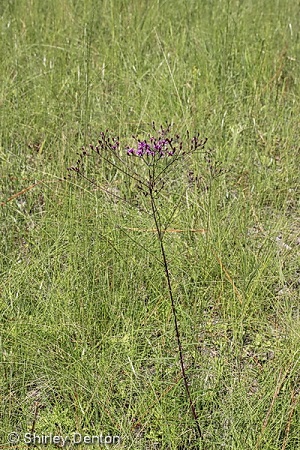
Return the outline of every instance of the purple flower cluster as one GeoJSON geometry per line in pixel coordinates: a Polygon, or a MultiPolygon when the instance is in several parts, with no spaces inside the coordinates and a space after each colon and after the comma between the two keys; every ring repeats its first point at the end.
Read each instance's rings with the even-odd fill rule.
{"type": "MultiPolygon", "coordinates": [[[[180,158],[190,153],[203,150],[207,141],[207,138],[201,140],[199,133],[195,134],[191,139],[189,131],[186,132],[186,136],[182,137],[178,134],[172,134],[172,124],[166,124],[166,126],[161,126],[157,129],[153,122],[152,127],[154,132],[147,134],[147,138],[142,140],[136,136],[132,136],[135,143],[134,145],[125,147],[126,155],[142,158],[147,165],[152,167],[161,159],[165,159],[163,165],[167,167],[180,158]],[[173,156],[173,160],[166,159],[173,156]]],[[[109,158],[113,156],[114,159],[113,166],[123,172],[125,171],[116,164],[117,159],[122,165],[124,161],[119,153],[125,150],[120,140],[119,136],[114,137],[110,135],[109,129],[102,133],[101,131],[97,144],[90,144],[88,148],[83,147],[76,164],[68,169],[79,174],[83,172],[85,158],[96,154],[107,162],[109,162],[109,158]]]]}
{"type": "Polygon", "coordinates": [[[175,151],[175,150],[170,139],[162,138],[158,138],[150,137],[149,143],[147,140],[142,141],[138,140],[136,148],[132,147],[127,147],[127,155],[132,155],[140,157],[148,156],[152,157],[156,157],[173,156],[175,151]]]}

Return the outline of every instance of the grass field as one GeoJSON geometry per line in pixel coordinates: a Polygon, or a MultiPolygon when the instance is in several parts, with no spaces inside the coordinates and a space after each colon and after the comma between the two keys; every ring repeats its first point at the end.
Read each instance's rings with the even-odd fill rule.
{"type": "MultiPolygon", "coordinates": [[[[187,0],[98,0],[74,1],[11,0],[0,3],[0,237],[1,247],[0,270],[0,448],[27,448],[26,432],[38,436],[121,436],[121,443],[109,448],[140,449],[174,449],[296,450],[300,448],[300,363],[299,180],[300,9],[298,3],[287,0],[187,0]],[[67,168],[76,162],[82,147],[96,142],[101,132],[107,129],[120,138],[124,155],[134,133],[142,139],[151,129],[152,120],[157,124],[173,123],[174,133],[199,133],[212,157],[210,162],[204,153],[196,153],[175,168],[157,199],[163,220],[170,218],[164,238],[190,390],[204,438],[198,440],[180,369],[172,312],[163,265],[153,215],[142,212],[148,200],[124,173],[100,164],[97,170],[91,159],[85,172],[95,179],[94,185],[74,175],[69,179],[67,168]],[[221,176],[214,176],[214,163],[223,170],[221,176]],[[115,193],[129,200],[129,204],[118,200],[115,193]]],[[[68,448],[88,448],[82,443],[68,448]]]]}

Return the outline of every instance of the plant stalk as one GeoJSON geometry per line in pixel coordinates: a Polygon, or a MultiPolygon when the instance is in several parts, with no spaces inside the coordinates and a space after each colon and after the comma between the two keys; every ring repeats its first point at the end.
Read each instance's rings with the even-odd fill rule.
{"type": "Polygon", "coordinates": [[[163,233],[160,219],[158,210],[157,209],[153,193],[153,188],[150,183],[149,189],[149,193],[151,202],[151,206],[156,229],[159,242],[160,246],[161,253],[163,260],[164,269],[168,287],[168,292],[171,303],[172,313],[174,320],[174,324],[178,351],[182,375],[186,392],[190,406],[191,411],[196,427],[199,438],[203,440],[203,435],[201,429],[198,416],[194,405],[192,399],[189,386],[184,364],[183,351],[179,328],[178,323],[176,306],[175,304],[172,287],[171,280],[168,263],[164,246],[163,241],[163,233]]]}

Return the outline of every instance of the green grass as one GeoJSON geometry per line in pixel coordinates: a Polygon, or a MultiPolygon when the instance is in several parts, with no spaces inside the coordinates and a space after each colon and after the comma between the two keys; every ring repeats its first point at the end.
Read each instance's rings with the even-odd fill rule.
{"type": "MultiPolygon", "coordinates": [[[[210,184],[209,170],[202,157],[196,157],[186,166],[178,167],[178,180],[185,180],[190,169],[198,178],[185,195],[169,227],[183,229],[206,228],[205,235],[190,232],[166,234],[165,243],[171,271],[188,375],[204,438],[194,448],[217,449],[297,450],[300,446],[299,427],[300,312],[299,307],[299,111],[300,11],[296,1],[167,1],[44,1],[20,0],[0,4],[0,203],[1,281],[0,294],[1,326],[0,353],[0,448],[7,448],[7,434],[15,430],[22,436],[33,428],[37,434],[71,435],[75,433],[121,435],[123,449],[193,449],[194,428],[180,373],[172,315],[156,234],[128,230],[154,228],[153,220],[76,178],[62,181],[82,146],[94,142],[101,131],[109,128],[126,143],[133,133],[146,133],[151,123],[173,122],[180,133],[200,131],[225,172],[210,184]]],[[[125,185],[122,175],[103,172],[98,177],[105,186],[135,196],[135,185],[125,185]]],[[[165,198],[163,214],[168,215],[178,194],[165,198]]],[[[26,448],[22,439],[17,448],[26,448]]]]}

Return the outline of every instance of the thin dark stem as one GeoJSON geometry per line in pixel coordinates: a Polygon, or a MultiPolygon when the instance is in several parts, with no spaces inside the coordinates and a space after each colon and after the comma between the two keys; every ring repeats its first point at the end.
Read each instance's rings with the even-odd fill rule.
{"type": "Polygon", "coordinates": [[[149,193],[151,201],[151,206],[156,229],[160,246],[161,254],[163,259],[163,263],[168,287],[168,291],[171,303],[172,310],[172,314],[174,319],[174,323],[179,357],[182,375],[184,382],[186,392],[189,402],[191,411],[194,419],[198,434],[200,439],[203,439],[203,437],[197,413],[194,405],[192,399],[188,383],[187,375],[185,369],[184,364],[183,351],[179,328],[178,323],[177,315],[177,311],[174,299],[169,268],[165,250],[163,242],[163,238],[164,234],[162,230],[158,211],[156,205],[153,193],[153,189],[151,185],[149,187],[149,193]]]}
{"type": "MultiPolygon", "coordinates": [[[[98,183],[84,175],[80,170],[77,170],[77,168],[72,167],[67,170],[72,170],[76,172],[78,176],[82,177],[84,179],[89,183],[96,188],[117,199],[124,203],[128,204],[131,208],[136,208],[136,205],[131,204],[131,202],[120,196],[100,185],[98,183]]],[[[150,211],[149,213],[145,208],[138,206],[139,210],[147,214],[147,215],[151,215],[150,211]]]]}
{"type": "Polygon", "coordinates": [[[133,242],[148,253],[149,254],[160,264],[163,266],[163,262],[157,257],[154,254],[150,249],[143,245],[131,236],[130,234],[125,231],[125,229],[119,226],[117,228],[121,231],[133,242]]]}
{"type": "MultiPolygon", "coordinates": [[[[102,156],[102,159],[106,162],[107,162],[113,167],[122,173],[126,174],[125,175],[139,183],[145,187],[146,187],[146,185],[143,181],[142,178],[138,177],[140,176],[134,172],[130,173],[125,170],[121,167],[117,165],[117,164],[113,162],[108,158],[107,158],[104,156],[102,156]]],[[[122,162],[123,162],[119,157],[117,158],[122,162]]],[[[114,156],[117,156],[115,153],[114,156]]],[[[124,164],[125,166],[125,163],[124,164]]],[[[127,167],[127,164],[126,165],[127,167]]]]}

